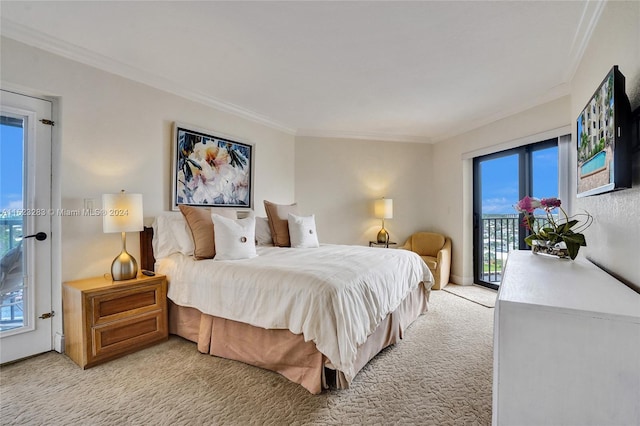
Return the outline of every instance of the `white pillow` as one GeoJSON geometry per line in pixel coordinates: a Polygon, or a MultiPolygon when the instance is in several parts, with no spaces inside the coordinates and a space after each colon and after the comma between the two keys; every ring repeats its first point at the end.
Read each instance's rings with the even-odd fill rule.
{"type": "Polygon", "coordinates": [[[155,259],[166,257],[174,253],[181,253],[187,255],[192,255],[194,250],[194,245],[191,233],[184,217],[180,212],[167,212],[155,218],[152,226],[154,230],[154,234],[152,242],[155,259]]]}
{"type": "Polygon", "coordinates": [[[289,213],[288,216],[288,223],[290,240],[292,248],[315,248],[319,247],[319,244],[316,230],[315,217],[314,215],[308,216],[307,217],[299,216],[289,213]]]}
{"type": "Polygon", "coordinates": [[[255,242],[255,217],[250,217],[239,219],[230,219],[213,213],[212,216],[215,232],[214,237],[216,254],[213,260],[236,260],[253,258],[257,256],[255,242]]]}
{"type": "Polygon", "coordinates": [[[273,246],[273,241],[267,217],[256,217],[256,232],[255,230],[256,244],[259,246],[273,246]]]}

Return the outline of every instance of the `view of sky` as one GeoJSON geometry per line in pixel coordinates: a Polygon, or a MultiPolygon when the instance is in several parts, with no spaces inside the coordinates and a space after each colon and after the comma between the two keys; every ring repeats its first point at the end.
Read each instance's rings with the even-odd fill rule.
{"type": "MultiPolygon", "coordinates": [[[[518,154],[512,155],[481,162],[482,194],[482,214],[517,214],[513,206],[519,201],[518,154]]],[[[558,197],[558,162],[557,158],[558,154],[557,147],[546,149],[533,152],[533,194],[527,194],[536,198],[558,197]]]]}
{"type": "Polygon", "coordinates": [[[543,198],[558,197],[558,151],[557,147],[547,149],[534,152],[533,157],[533,197],[538,198],[543,198]]]}
{"type": "Polygon", "coordinates": [[[0,125],[0,212],[7,209],[22,208],[22,128],[4,125],[0,125]]]}

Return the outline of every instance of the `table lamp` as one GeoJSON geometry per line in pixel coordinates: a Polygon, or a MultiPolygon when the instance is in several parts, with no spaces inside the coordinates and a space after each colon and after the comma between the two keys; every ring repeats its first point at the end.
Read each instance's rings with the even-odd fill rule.
{"type": "Polygon", "coordinates": [[[143,230],[143,211],[142,194],[133,194],[127,193],[123,190],[118,194],[103,194],[103,232],[108,233],[120,232],[122,237],[122,251],[113,261],[111,267],[111,274],[114,281],[128,280],[137,277],[138,267],[135,258],[126,251],[126,232],[138,232],[143,230]]]}
{"type": "Polygon", "coordinates": [[[393,199],[387,199],[383,198],[375,201],[374,206],[374,213],[376,218],[382,219],[382,229],[378,232],[377,237],[377,242],[381,244],[387,244],[389,241],[389,234],[384,227],[384,219],[389,219],[393,217],[393,199]]]}

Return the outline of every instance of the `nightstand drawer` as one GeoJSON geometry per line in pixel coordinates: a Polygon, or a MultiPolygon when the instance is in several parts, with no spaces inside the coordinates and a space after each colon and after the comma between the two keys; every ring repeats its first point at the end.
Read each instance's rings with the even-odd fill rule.
{"type": "Polygon", "coordinates": [[[163,312],[155,312],[96,327],[92,329],[92,355],[90,358],[89,363],[97,361],[104,357],[109,357],[115,354],[125,353],[129,348],[141,346],[161,340],[166,339],[166,332],[164,328],[163,312]]]}
{"type": "Polygon", "coordinates": [[[91,297],[92,311],[93,312],[92,325],[96,326],[101,324],[136,315],[161,309],[159,302],[161,298],[159,293],[162,289],[162,285],[156,284],[122,291],[108,293],[91,297]]]}

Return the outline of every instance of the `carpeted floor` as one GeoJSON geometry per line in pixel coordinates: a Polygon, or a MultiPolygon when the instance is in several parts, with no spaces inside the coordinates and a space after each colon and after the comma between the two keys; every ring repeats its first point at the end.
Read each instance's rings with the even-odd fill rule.
{"type": "Polygon", "coordinates": [[[65,356],[52,352],[0,368],[0,420],[2,425],[234,425],[257,424],[277,425],[306,424],[328,425],[349,424],[454,425],[487,425],[491,423],[492,360],[492,322],[494,310],[443,291],[433,291],[431,297],[430,311],[418,319],[406,332],[404,340],[380,353],[357,375],[350,389],[313,395],[278,374],[236,362],[198,353],[194,344],[174,336],[165,343],[87,370],[82,370],[65,356]]]}

